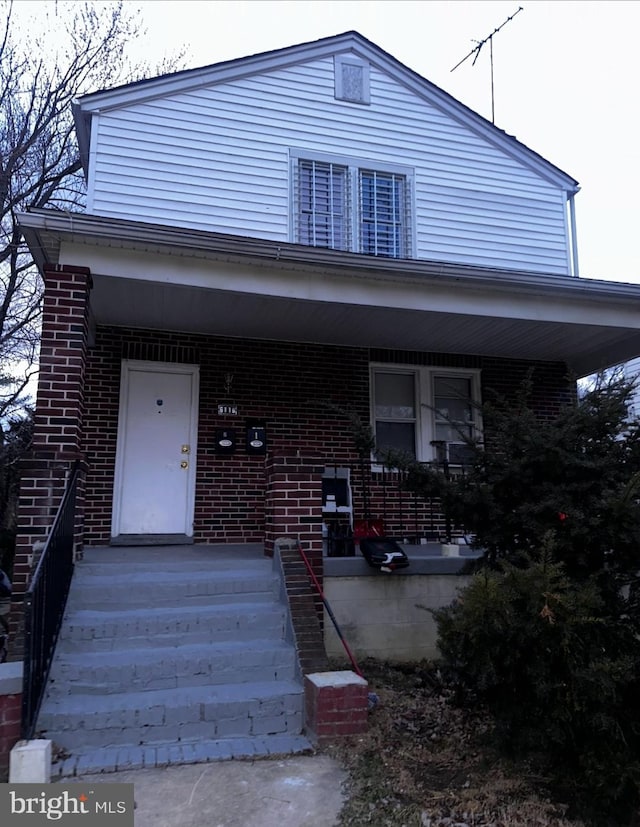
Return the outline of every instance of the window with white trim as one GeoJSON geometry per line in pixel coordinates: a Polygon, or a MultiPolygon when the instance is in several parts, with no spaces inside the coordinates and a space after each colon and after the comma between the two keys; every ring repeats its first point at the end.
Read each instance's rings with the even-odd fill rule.
{"type": "Polygon", "coordinates": [[[371,374],[371,394],[372,420],[378,453],[388,450],[404,453],[421,461],[446,460],[453,465],[463,465],[467,461],[469,449],[465,440],[479,436],[481,427],[479,410],[480,398],[480,371],[426,367],[403,367],[391,365],[374,365],[371,374]]]}
{"type": "Polygon", "coordinates": [[[293,193],[293,240],[298,243],[384,257],[405,258],[410,256],[411,244],[410,205],[411,183],[411,171],[405,168],[374,168],[360,164],[352,160],[327,156],[311,157],[292,151],[293,193]]]}
{"type": "Polygon", "coordinates": [[[359,250],[364,253],[397,258],[405,258],[406,218],[405,176],[392,173],[377,172],[373,170],[359,170],[359,226],[360,236],[359,250]]]}
{"type": "Polygon", "coordinates": [[[348,250],[348,211],[349,207],[348,190],[348,169],[342,165],[312,160],[300,160],[298,166],[298,243],[343,250],[348,250]]]}
{"type": "Polygon", "coordinates": [[[442,461],[446,459],[450,464],[465,464],[469,459],[469,451],[468,440],[472,440],[476,432],[476,409],[478,400],[474,399],[472,377],[463,375],[445,375],[435,374],[433,378],[434,439],[436,450],[436,459],[442,461]]]}
{"type": "Polygon", "coordinates": [[[378,451],[392,449],[416,457],[416,436],[417,414],[415,376],[413,372],[385,371],[381,369],[374,372],[374,411],[376,446],[378,451]]]}

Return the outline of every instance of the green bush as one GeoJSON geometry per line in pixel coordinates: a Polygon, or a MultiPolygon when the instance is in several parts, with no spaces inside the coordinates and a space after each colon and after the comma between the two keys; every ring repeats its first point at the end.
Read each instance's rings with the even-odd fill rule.
{"type": "Polygon", "coordinates": [[[547,536],[545,549],[537,560],[529,556],[517,565],[506,562],[479,572],[453,605],[435,612],[443,669],[448,673],[464,702],[479,702],[494,715],[498,740],[512,755],[537,758],[559,786],[596,811],[626,817],[638,803],[640,788],[640,709],[638,705],[640,650],[635,595],[625,599],[609,580],[596,576],[578,581],[567,576],[564,566],[554,562],[551,540],[547,536]]]}
{"type": "Polygon", "coordinates": [[[567,573],[581,579],[605,568],[636,572],[640,567],[638,552],[640,545],[640,509],[637,501],[640,488],[640,419],[629,416],[628,407],[633,384],[615,378],[599,384],[553,417],[539,418],[530,406],[531,385],[524,383],[516,399],[495,398],[483,407],[485,445],[469,445],[472,462],[465,475],[451,480],[450,507],[453,517],[477,537],[477,542],[490,559],[513,558],[521,553],[540,549],[545,535],[553,532],[555,558],[565,563],[567,573]]]}

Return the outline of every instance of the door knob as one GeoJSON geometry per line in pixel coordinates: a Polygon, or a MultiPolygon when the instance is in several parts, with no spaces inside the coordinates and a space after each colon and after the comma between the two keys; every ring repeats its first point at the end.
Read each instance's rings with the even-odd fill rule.
{"type": "Polygon", "coordinates": [[[183,469],[187,469],[189,464],[188,461],[184,460],[182,462],[181,460],[180,467],[183,469]]]}

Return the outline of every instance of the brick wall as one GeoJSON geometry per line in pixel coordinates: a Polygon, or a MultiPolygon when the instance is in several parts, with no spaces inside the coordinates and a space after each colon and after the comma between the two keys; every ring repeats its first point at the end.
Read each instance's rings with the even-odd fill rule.
{"type": "MultiPolygon", "coordinates": [[[[44,301],[37,400],[32,449],[21,466],[21,484],[18,516],[19,526],[13,572],[13,605],[10,617],[11,633],[11,657],[20,657],[21,623],[22,618],[21,603],[40,549],[50,529],[63,493],[71,466],[82,459],[85,372],[88,335],[88,306],[91,278],[88,269],[68,266],[46,266],[44,274],[46,289],[44,301]]],[[[79,507],[75,536],[79,536],[83,510],[79,507]]],[[[79,497],[81,506],[83,489],[81,484],[79,497]]]]}
{"type": "MultiPolygon", "coordinates": [[[[305,457],[329,456],[343,462],[354,458],[350,435],[342,418],[323,411],[319,401],[358,406],[362,416],[368,416],[368,359],[366,350],[270,342],[262,342],[98,327],[95,346],[89,353],[87,370],[85,444],[88,465],[85,527],[87,544],[108,543],[111,526],[111,507],[116,450],[120,366],[122,358],[185,361],[200,364],[199,444],[195,510],[195,542],[262,542],[265,537],[267,460],[273,457],[305,457]],[[268,456],[248,455],[244,449],[243,431],[246,419],[259,419],[267,422],[268,456]],[[235,428],[240,436],[237,452],[229,456],[215,453],[215,429],[223,427],[235,428]],[[232,402],[238,407],[238,416],[218,416],[217,404],[232,402]],[[226,392],[227,376],[232,376],[230,393],[226,392]]],[[[273,538],[284,533],[275,528],[273,538]]]]}
{"type": "MultiPolygon", "coordinates": [[[[275,503],[264,496],[270,478],[274,480],[273,458],[303,459],[306,463],[357,464],[347,420],[325,408],[322,403],[354,408],[366,422],[369,415],[369,361],[474,368],[482,369],[484,394],[492,388],[501,394],[521,381],[532,367],[535,399],[541,413],[550,412],[572,396],[564,365],[440,354],[413,353],[247,340],[102,327],[96,331],[96,343],[88,353],[84,447],[89,468],[86,489],[85,537],[87,544],[107,543],[110,537],[121,362],[123,358],[199,364],[200,372],[199,441],[194,530],[196,542],[258,542],[292,534],[287,522],[273,523],[275,503]],[[267,422],[268,457],[248,455],[244,449],[243,431],[246,419],[261,419],[267,422]],[[233,455],[217,455],[214,445],[215,428],[228,427],[238,429],[238,449],[233,455]],[[238,417],[217,415],[217,404],[233,402],[238,408],[238,417]]],[[[411,532],[416,516],[412,503],[404,499],[402,519],[394,521],[393,533],[411,532]]],[[[432,514],[428,505],[421,505],[420,524],[438,533],[444,527],[435,502],[432,514]]],[[[371,490],[373,513],[382,509],[382,500],[400,496],[378,480],[371,490]]],[[[303,520],[294,537],[317,530],[310,525],[318,520],[304,508],[297,516],[303,520]]],[[[354,473],[356,511],[363,514],[362,490],[354,473]]],[[[301,504],[288,502],[289,516],[301,504]]]]}
{"type": "Polygon", "coordinates": [[[20,738],[21,714],[21,693],[7,695],[0,695],[0,782],[8,778],[10,751],[20,738]]]}
{"type": "Polygon", "coordinates": [[[562,407],[575,402],[577,390],[576,383],[569,377],[566,365],[562,363],[531,362],[524,360],[508,360],[493,358],[483,358],[481,362],[482,372],[482,391],[485,402],[490,400],[497,394],[511,400],[528,377],[531,383],[530,404],[539,417],[552,417],[558,414],[562,407]]]}
{"type": "Polygon", "coordinates": [[[21,727],[22,679],[22,663],[5,663],[0,665],[0,782],[5,782],[8,778],[11,750],[16,743],[20,739],[21,727]]]}
{"type": "Polygon", "coordinates": [[[286,592],[286,601],[289,607],[294,640],[298,655],[298,660],[303,675],[312,672],[326,671],[329,667],[325,650],[323,631],[324,609],[322,605],[318,606],[318,594],[313,585],[306,566],[300,553],[297,541],[289,538],[279,538],[276,542],[276,553],[278,558],[286,592]]]}
{"type": "Polygon", "coordinates": [[[366,732],[368,725],[368,685],[365,679],[353,672],[340,671],[308,674],[304,677],[305,699],[305,725],[307,736],[320,745],[336,741],[366,732]]]}

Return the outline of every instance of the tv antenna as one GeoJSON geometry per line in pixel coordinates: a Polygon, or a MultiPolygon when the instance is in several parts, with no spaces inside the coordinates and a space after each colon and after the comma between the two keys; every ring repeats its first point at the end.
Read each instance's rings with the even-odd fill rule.
{"type": "Polygon", "coordinates": [[[451,73],[469,58],[475,54],[472,65],[475,65],[483,46],[489,41],[490,53],[491,92],[491,100],[492,122],[494,125],[495,123],[494,77],[493,46],[493,37],[509,22],[514,19],[517,14],[523,10],[523,7],[519,7],[516,12],[509,17],[489,35],[480,41],[475,41],[477,45],[461,60],[451,69],[451,73]]]}

